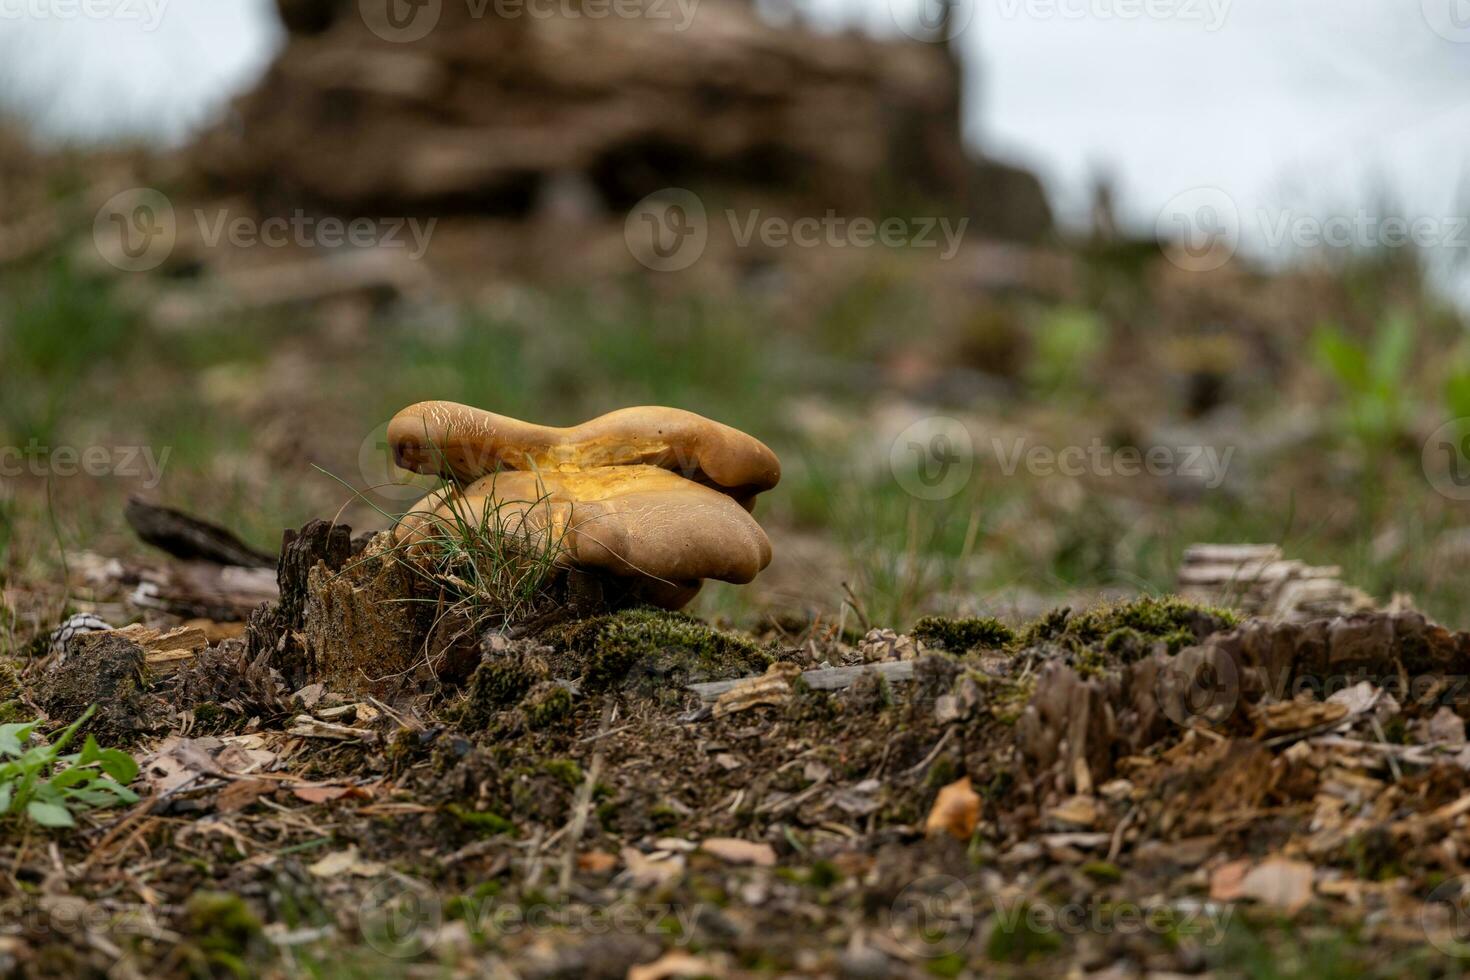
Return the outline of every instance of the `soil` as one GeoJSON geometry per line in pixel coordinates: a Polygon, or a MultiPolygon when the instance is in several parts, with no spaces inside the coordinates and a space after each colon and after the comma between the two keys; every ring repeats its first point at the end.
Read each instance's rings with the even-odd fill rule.
{"type": "MultiPolygon", "coordinates": [[[[1148,597],[1011,626],[991,620],[925,620],[903,641],[870,644],[827,623],[771,623],[753,635],[723,631],[689,616],[642,608],[556,621],[537,631],[493,630],[480,637],[470,678],[385,699],[336,668],[293,692],[270,662],[281,646],[250,653],[244,640],[224,641],[170,676],[149,676],[136,646],[96,633],[60,667],[27,666],[24,687],[59,725],[94,699],[105,705],[88,730],[144,760],[138,805],[84,815],[79,831],[55,834],[12,823],[0,850],[10,881],[0,951],[5,970],[31,976],[476,974],[534,977],[1054,975],[1243,972],[1273,931],[1291,923],[1341,937],[1334,954],[1363,969],[1439,973],[1464,947],[1453,916],[1470,809],[1463,699],[1448,694],[1470,650],[1470,635],[1451,633],[1404,609],[1303,625],[1244,622],[1225,610],[1148,597]],[[870,648],[913,657],[911,680],[890,682],[871,670],[843,690],[815,690],[800,673],[849,662],[870,648]],[[708,705],[688,684],[760,676],[776,697],[708,705]]],[[[352,573],[317,565],[306,574],[318,596],[352,573]]],[[[287,615],[311,617],[312,595],[287,615]]]]}

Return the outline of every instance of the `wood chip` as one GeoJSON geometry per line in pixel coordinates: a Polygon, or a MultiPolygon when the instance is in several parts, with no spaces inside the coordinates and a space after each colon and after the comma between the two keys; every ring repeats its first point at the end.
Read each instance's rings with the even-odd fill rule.
{"type": "Polygon", "coordinates": [[[708,961],[679,950],[671,950],[652,963],[630,967],[626,976],[628,980],[674,980],[674,978],[723,977],[726,973],[708,961]]]}
{"type": "Polygon", "coordinates": [[[779,662],[772,665],[765,674],[740,681],[732,688],[717,697],[712,712],[717,719],[762,705],[778,705],[784,703],[792,693],[791,683],[800,673],[799,667],[787,662],[779,662]]]}
{"type": "Polygon", "coordinates": [[[775,851],[769,844],[748,841],[736,838],[709,838],[700,843],[700,850],[730,864],[739,865],[752,865],[762,867],[770,867],[776,865],[777,859],[775,851]]]}

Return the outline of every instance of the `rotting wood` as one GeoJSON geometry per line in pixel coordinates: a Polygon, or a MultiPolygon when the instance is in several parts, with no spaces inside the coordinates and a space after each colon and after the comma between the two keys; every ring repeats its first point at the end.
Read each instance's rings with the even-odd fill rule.
{"type": "MultiPolygon", "coordinates": [[[[913,661],[896,661],[891,662],[809,670],[802,673],[801,678],[810,689],[823,691],[840,690],[852,685],[866,672],[872,671],[888,682],[903,682],[913,680],[913,661]]],[[[754,675],[734,680],[688,684],[689,689],[699,694],[702,700],[708,702],[716,701],[723,694],[742,684],[758,679],[765,675],[754,675]]]]}

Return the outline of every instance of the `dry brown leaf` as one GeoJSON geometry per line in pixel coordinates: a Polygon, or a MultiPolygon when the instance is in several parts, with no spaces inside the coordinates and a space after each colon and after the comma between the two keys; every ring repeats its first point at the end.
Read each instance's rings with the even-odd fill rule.
{"type": "Polygon", "coordinates": [[[292,787],[293,795],[304,802],[313,803],[325,803],[348,797],[371,799],[376,785],[334,785],[300,784],[292,787]]]}
{"type": "Polygon", "coordinates": [[[748,841],[736,838],[709,838],[700,843],[700,850],[730,864],[766,867],[774,866],[777,861],[775,851],[769,844],[748,841]]]}
{"type": "Polygon", "coordinates": [[[1240,859],[1218,866],[1210,875],[1210,899],[1218,901],[1234,901],[1243,897],[1242,884],[1252,862],[1248,859],[1240,859]]]}
{"type": "Polygon", "coordinates": [[[240,811],[255,803],[262,796],[270,793],[275,789],[277,784],[268,780],[254,779],[240,779],[229,783],[220,790],[215,799],[215,810],[222,814],[240,811]]]}
{"type": "Polygon", "coordinates": [[[577,855],[577,864],[580,870],[595,874],[604,874],[614,869],[618,864],[617,857],[607,852],[594,850],[577,855]]]}
{"type": "Polygon", "coordinates": [[[978,824],[981,807],[980,797],[971,787],[970,777],[966,776],[940,789],[925,824],[926,834],[931,836],[941,833],[946,833],[959,840],[969,840],[978,824]]]}

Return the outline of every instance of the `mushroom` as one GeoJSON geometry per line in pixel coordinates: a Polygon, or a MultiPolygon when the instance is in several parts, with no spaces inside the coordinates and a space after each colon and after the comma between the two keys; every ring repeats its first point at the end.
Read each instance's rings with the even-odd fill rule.
{"type": "Polygon", "coordinates": [[[746,584],[770,563],[770,541],[750,513],[756,495],[777,484],[780,462],[767,446],[745,433],[689,412],[665,407],[629,407],[565,429],[534,425],[454,403],[426,401],[403,410],[390,423],[387,436],[398,464],[418,472],[443,476],[454,484],[427,497],[399,523],[395,540],[412,548],[426,547],[450,525],[466,521],[484,526],[493,520],[503,532],[541,548],[555,548],[558,563],[628,579],[642,599],[673,610],[690,602],[706,578],[746,584]]]}
{"type": "Polygon", "coordinates": [[[398,465],[416,472],[451,477],[464,485],[501,470],[582,471],[597,467],[644,464],[670,470],[736,498],[748,509],[755,495],[776,486],[780,476],[779,459],[762,442],[736,429],[681,409],[653,406],[620,409],[576,426],[562,428],[535,425],[452,402],[428,401],[412,405],[398,413],[388,425],[388,440],[398,465]]]}

